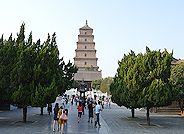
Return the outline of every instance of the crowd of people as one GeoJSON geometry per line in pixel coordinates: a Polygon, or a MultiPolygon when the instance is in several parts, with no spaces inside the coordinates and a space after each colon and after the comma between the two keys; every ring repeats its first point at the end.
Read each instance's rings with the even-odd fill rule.
{"type": "MultiPolygon", "coordinates": [[[[101,126],[99,116],[100,112],[105,108],[110,108],[110,99],[108,98],[104,98],[104,97],[97,99],[99,100],[94,100],[94,99],[90,97],[86,98],[84,97],[80,97],[77,95],[72,95],[71,97],[66,95],[64,95],[60,101],[61,102],[56,102],[53,111],[53,115],[54,113],[53,120],[54,118],[53,125],[53,131],[56,131],[56,129],[60,132],[62,132],[63,134],[64,125],[67,125],[68,116],[69,110],[69,106],[76,105],[76,110],[78,113],[78,123],[79,123],[82,116],[82,114],[83,116],[86,108],[88,111],[88,122],[91,123],[95,122],[95,126],[96,128],[98,124],[99,128],[101,126]],[[69,101],[71,102],[69,105],[69,101]]],[[[50,114],[52,111],[52,105],[48,105],[48,113],[50,114]]]]}

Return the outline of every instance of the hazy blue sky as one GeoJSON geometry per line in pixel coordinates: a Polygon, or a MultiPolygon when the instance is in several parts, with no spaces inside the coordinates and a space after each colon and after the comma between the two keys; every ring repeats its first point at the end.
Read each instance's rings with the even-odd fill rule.
{"type": "Polygon", "coordinates": [[[96,45],[98,61],[98,64],[102,72],[103,77],[114,76],[118,66],[118,61],[131,50],[135,51],[136,53],[145,52],[145,47],[147,46],[155,50],[166,48],[169,52],[174,51],[174,57],[184,59],[184,0],[0,0],[0,35],[3,34],[7,39],[11,33],[16,37],[16,34],[19,30],[21,23],[25,21],[26,27],[26,36],[28,37],[29,32],[32,31],[34,41],[40,38],[42,42],[47,38],[47,33],[53,34],[55,31],[57,35],[57,44],[59,48],[61,57],[64,57],[65,61],[71,60],[72,62],[75,55],[76,44],[79,32],[79,28],[85,25],[86,18],[90,27],[94,29],[94,33],[96,45]]]}

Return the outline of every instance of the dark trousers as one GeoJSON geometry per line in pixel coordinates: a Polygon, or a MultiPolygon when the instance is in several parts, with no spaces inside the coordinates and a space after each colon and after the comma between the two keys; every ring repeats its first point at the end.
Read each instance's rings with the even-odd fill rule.
{"type": "Polygon", "coordinates": [[[96,113],[96,117],[95,126],[97,125],[97,122],[99,126],[101,126],[99,122],[99,113],[96,113]]]}

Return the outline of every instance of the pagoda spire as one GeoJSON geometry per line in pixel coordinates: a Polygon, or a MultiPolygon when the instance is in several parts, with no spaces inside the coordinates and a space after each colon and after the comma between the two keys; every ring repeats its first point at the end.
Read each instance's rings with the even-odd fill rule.
{"type": "Polygon", "coordinates": [[[88,26],[87,19],[86,21],[86,26],[88,26]]]}

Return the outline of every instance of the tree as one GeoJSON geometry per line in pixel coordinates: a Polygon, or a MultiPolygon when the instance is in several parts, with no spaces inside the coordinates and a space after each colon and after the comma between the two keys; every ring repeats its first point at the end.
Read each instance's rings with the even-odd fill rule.
{"type": "Polygon", "coordinates": [[[74,81],[74,74],[77,73],[77,69],[78,70],[76,66],[74,65],[69,61],[68,63],[64,65],[63,70],[64,75],[63,76],[63,80],[64,80],[61,90],[62,88],[61,94],[62,94],[67,90],[71,89],[73,85],[74,81]]]}
{"type": "Polygon", "coordinates": [[[151,51],[147,46],[146,50],[146,54],[144,56],[144,70],[145,74],[143,84],[144,84],[143,87],[142,93],[139,102],[140,104],[141,102],[142,106],[147,107],[147,122],[149,126],[150,124],[149,109],[153,107],[157,107],[169,105],[171,103],[172,99],[172,88],[169,81],[170,76],[171,72],[171,67],[172,53],[168,53],[167,50],[162,51],[164,52],[156,51],[151,51]]]}
{"type": "Polygon", "coordinates": [[[12,33],[7,41],[3,39],[3,34],[0,40],[0,79],[0,104],[4,104],[12,102],[10,100],[11,92],[12,94],[12,89],[10,85],[10,72],[13,70],[14,64],[16,57],[15,44],[14,46],[15,41],[16,40],[12,39],[12,33]]]}
{"type": "Polygon", "coordinates": [[[46,105],[54,102],[56,97],[58,94],[62,94],[68,89],[72,87],[74,73],[78,72],[76,68],[69,60],[68,64],[64,64],[63,58],[59,59],[59,52],[58,48],[56,44],[56,35],[54,32],[51,39],[49,33],[47,40],[40,46],[39,44],[37,50],[39,50],[37,54],[36,64],[34,69],[35,71],[35,77],[34,81],[36,89],[34,94],[32,96],[32,105],[37,107],[41,107],[41,115],[43,115],[43,109],[46,105]]]}
{"type": "Polygon", "coordinates": [[[104,93],[108,92],[107,93],[109,96],[110,94],[110,84],[112,83],[113,79],[112,77],[107,77],[105,78],[100,79],[96,80],[93,80],[92,83],[92,88],[98,90],[99,90],[104,93]]]}
{"type": "Polygon", "coordinates": [[[100,80],[93,80],[92,83],[92,88],[98,90],[100,90],[100,86],[102,81],[102,79],[98,79],[100,80]]]}
{"type": "Polygon", "coordinates": [[[125,104],[127,104],[126,101],[125,96],[123,96],[123,95],[122,91],[123,93],[122,87],[123,89],[125,88],[121,86],[123,86],[121,82],[121,78],[120,80],[117,76],[117,73],[113,79],[113,81],[110,86],[110,91],[112,95],[111,100],[112,98],[112,102],[114,102],[119,106],[123,106],[127,107],[129,106],[125,104]]]}
{"type": "Polygon", "coordinates": [[[56,42],[56,34],[54,33],[51,38],[48,33],[48,38],[42,45],[39,39],[36,43],[32,41],[32,31],[26,41],[25,36],[25,24],[23,23],[20,28],[19,32],[16,39],[12,39],[12,35],[11,34],[8,40],[4,40],[2,35],[0,39],[0,90],[0,102],[9,102],[19,107],[23,108],[23,122],[26,122],[27,116],[27,106],[32,106],[41,107],[41,116],[43,113],[43,108],[48,104],[54,102],[56,97],[59,93],[63,93],[72,86],[74,73],[77,73],[77,68],[70,61],[66,64],[64,63],[63,58],[59,59],[59,51],[56,42]]]}
{"type": "Polygon", "coordinates": [[[113,79],[112,77],[105,77],[107,78],[103,78],[101,81],[100,87],[100,91],[103,91],[101,92],[106,93],[106,91],[109,96],[110,94],[110,84],[112,83],[113,79]]]}
{"type": "Polygon", "coordinates": [[[124,55],[124,56],[120,62],[119,60],[119,67],[118,67],[116,76],[110,90],[113,96],[115,92],[116,97],[117,96],[119,95],[118,99],[117,100],[113,97],[112,97],[115,102],[121,106],[122,105],[126,107],[131,109],[132,113],[132,117],[134,117],[134,110],[135,108],[139,108],[141,107],[139,103],[137,103],[139,99],[139,97],[141,90],[138,85],[139,71],[141,71],[142,70],[138,70],[138,63],[139,65],[142,57],[142,55],[140,54],[137,59],[137,57],[133,51],[132,51],[128,54],[130,55],[124,55]],[[113,85],[116,85],[114,88],[113,85]]]}
{"type": "Polygon", "coordinates": [[[180,64],[173,66],[171,70],[171,78],[170,80],[172,84],[174,89],[173,88],[175,96],[174,100],[178,101],[179,107],[180,105],[181,114],[183,114],[184,104],[184,63],[180,63],[180,64]]]}
{"type": "Polygon", "coordinates": [[[23,122],[26,122],[27,114],[27,106],[31,105],[31,96],[34,91],[34,86],[33,79],[34,73],[33,69],[35,64],[36,55],[35,54],[35,48],[32,44],[32,33],[30,33],[27,43],[25,40],[24,32],[25,30],[25,26],[24,22],[21,26],[20,31],[17,38],[16,43],[17,51],[17,60],[13,69],[11,73],[11,86],[14,88],[13,93],[11,97],[14,104],[16,104],[21,107],[23,108],[23,122]]]}
{"type": "Polygon", "coordinates": [[[34,85],[36,89],[32,96],[32,106],[39,107],[41,107],[41,115],[43,115],[43,108],[46,107],[47,104],[52,103],[53,103],[58,93],[56,86],[56,81],[55,83],[56,76],[58,72],[57,71],[59,64],[59,51],[56,44],[56,37],[55,32],[52,36],[52,39],[50,39],[50,35],[48,33],[48,37],[47,40],[42,44],[44,45],[40,45],[40,41],[37,41],[36,46],[36,52],[37,56],[36,59],[36,63],[34,67],[34,77],[33,82],[34,80],[34,85]]]}
{"type": "MultiPolygon", "coordinates": [[[[169,54],[165,49],[165,51],[161,53],[159,49],[159,51],[151,51],[147,46],[146,48],[146,52],[144,55],[140,53],[141,54],[136,55],[132,50],[129,54],[130,55],[124,55],[124,56],[119,64],[119,65],[116,76],[113,83],[112,83],[110,91],[111,91],[112,95],[118,96],[119,93],[119,96],[117,100],[115,97],[112,97],[115,102],[118,102],[118,104],[126,106],[128,108],[134,109],[135,108],[147,107],[147,122],[149,126],[150,124],[149,111],[150,108],[168,105],[170,102],[171,104],[172,96],[172,91],[171,86],[169,82],[170,75],[170,71],[172,56],[172,54],[169,54]]],[[[132,110],[132,114],[133,116],[133,112],[132,110]]]]}

